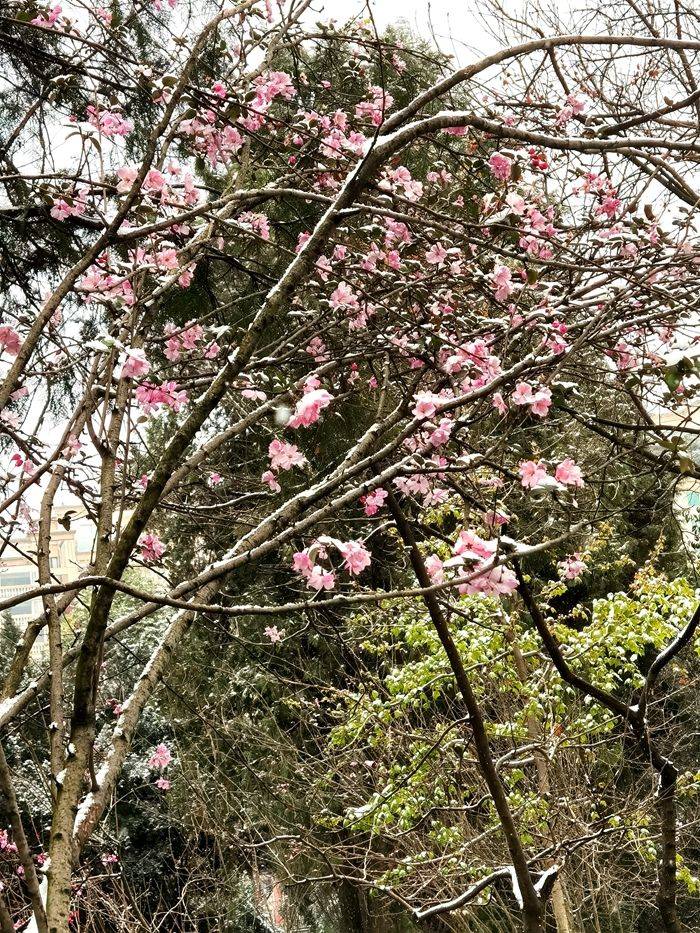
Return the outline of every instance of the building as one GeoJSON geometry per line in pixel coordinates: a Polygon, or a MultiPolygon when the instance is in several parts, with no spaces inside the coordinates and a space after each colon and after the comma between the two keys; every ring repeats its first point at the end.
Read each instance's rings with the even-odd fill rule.
{"type": "MultiPolygon", "coordinates": [[[[86,517],[84,508],[73,506],[65,506],[56,510],[51,529],[50,566],[53,579],[58,582],[68,582],[76,578],[90,563],[95,535],[95,524],[86,517]]],[[[0,558],[0,600],[20,595],[36,587],[38,578],[37,560],[38,540],[36,533],[29,533],[16,538],[4,550],[0,558]]],[[[34,597],[12,607],[8,610],[14,621],[21,627],[43,611],[41,598],[34,597]]]]}

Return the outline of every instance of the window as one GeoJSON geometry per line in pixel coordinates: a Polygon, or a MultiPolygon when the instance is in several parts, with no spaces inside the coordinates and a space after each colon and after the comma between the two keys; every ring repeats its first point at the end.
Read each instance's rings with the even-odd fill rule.
{"type": "Polygon", "coordinates": [[[700,491],[691,491],[687,493],[687,507],[697,507],[700,503],[700,491]]]}
{"type": "Polygon", "coordinates": [[[9,612],[14,617],[34,614],[33,606],[34,602],[33,600],[28,600],[18,604],[10,608],[9,612]]]}
{"type": "Polygon", "coordinates": [[[9,570],[5,572],[0,572],[0,587],[5,586],[14,586],[29,585],[34,582],[34,574],[33,570],[9,570]]]}

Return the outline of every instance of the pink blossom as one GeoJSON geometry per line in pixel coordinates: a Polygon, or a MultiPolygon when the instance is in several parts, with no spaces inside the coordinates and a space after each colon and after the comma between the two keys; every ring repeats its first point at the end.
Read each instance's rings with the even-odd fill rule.
{"type": "Polygon", "coordinates": [[[90,105],[86,108],[88,116],[88,121],[104,135],[108,137],[117,136],[127,136],[133,129],[133,123],[125,119],[118,113],[104,110],[99,110],[92,105],[90,105]]]}
{"type": "Polygon", "coordinates": [[[358,299],[351,287],[344,282],[341,282],[330,296],[330,301],[331,307],[335,309],[342,308],[349,308],[353,309],[358,307],[358,299]]]}
{"type": "Polygon", "coordinates": [[[369,517],[375,515],[383,505],[389,493],[383,488],[378,488],[360,499],[364,506],[364,512],[369,517]]]}
{"type": "Polygon", "coordinates": [[[460,533],[453,547],[453,553],[457,556],[461,556],[470,559],[488,559],[492,557],[495,550],[496,543],[495,539],[491,541],[486,541],[479,536],[473,529],[463,529],[460,533]]]}
{"type": "Polygon", "coordinates": [[[359,575],[371,562],[371,556],[368,550],[359,542],[354,540],[346,542],[338,542],[338,549],[344,558],[344,565],[351,575],[359,575]]]}
{"type": "Polygon", "coordinates": [[[586,563],[581,559],[581,555],[577,552],[561,561],[557,565],[562,578],[572,580],[578,578],[586,569],[586,563]]]}
{"type": "Polygon", "coordinates": [[[511,159],[498,152],[491,155],[489,162],[489,167],[494,177],[499,180],[505,182],[511,177],[512,165],[511,159]]]}
{"type": "Polygon", "coordinates": [[[437,555],[433,554],[425,559],[425,568],[433,584],[441,584],[444,580],[444,567],[443,562],[437,555]]]}
{"type": "Polygon", "coordinates": [[[267,470],[262,474],[261,479],[262,482],[267,484],[273,493],[278,493],[281,491],[281,487],[277,480],[275,473],[271,470],[267,470]]]}
{"type": "Polygon", "coordinates": [[[272,470],[288,470],[295,466],[302,466],[307,462],[304,454],[300,452],[297,446],[276,438],[269,444],[268,453],[270,460],[270,465],[272,470]]]}
{"type": "Polygon", "coordinates": [[[172,247],[167,247],[160,250],[155,254],[154,258],[157,268],[168,271],[177,269],[179,265],[177,250],[172,247]]]}
{"type": "Polygon", "coordinates": [[[209,476],[208,482],[211,487],[215,487],[223,482],[223,477],[217,472],[212,472],[209,476]]]}
{"type": "Polygon", "coordinates": [[[439,242],[432,245],[430,249],[425,254],[425,259],[429,264],[438,265],[442,265],[447,257],[447,251],[439,242]]]}
{"type": "Polygon", "coordinates": [[[145,355],[145,350],[138,348],[125,348],[121,361],[121,366],[119,372],[119,378],[140,378],[148,373],[150,369],[150,364],[145,355]]]}
{"type": "Polygon", "coordinates": [[[180,334],[183,348],[190,351],[196,349],[196,344],[204,337],[204,329],[198,324],[191,321],[186,324],[181,336],[180,334]]]}
{"type": "Polygon", "coordinates": [[[160,743],[156,747],[154,752],[148,760],[148,766],[152,769],[161,771],[171,763],[172,757],[170,750],[164,743],[160,743]]]}
{"type": "Polygon", "coordinates": [[[166,791],[170,790],[171,786],[171,782],[167,779],[161,776],[156,780],[155,785],[159,790],[166,791]]]}
{"type": "Polygon", "coordinates": [[[577,487],[582,487],[584,482],[581,470],[572,458],[566,458],[557,465],[555,472],[555,479],[559,482],[565,485],[571,485],[577,487]]]}
{"type": "Polygon", "coordinates": [[[159,561],[165,551],[165,546],[156,533],[148,533],[141,536],[138,543],[141,548],[141,557],[145,562],[150,563],[159,561]]]}
{"type": "Polygon", "coordinates": [[[79,213],[65,200],[61,198],[54,200],[50,213],[51,217],[57,220],[62,221],[73,215],[75,213],[79,213]]]}
{"type": "Polygon", "coordinates": [[[221,81],[217,81],[212,84],[211,92],[222,99],[226,97],[227,93],[225,85],[221,81]]]}
{"type": "Polygon", "coordinates": [[[79,453],[82,447],[81,443],[75,435],[71,433],[68,437],[66,445],[62,452],[63,457],[70,458],[79,453]]]}
{"type": "Polygon", "coordinates": [[[310,574],[314,566],[307,548],[303,551],[297,552],[293,555],[293,568],[295,571],[304,575],[310,574]]]}
{"type": "Polygon", "coordinates": [[[158,169],[150,169],[147,173],[144,180],[143,185],[144,190],[149,191],[160,192],[166,187],[166,178],[158,169]]]}
{"type": "Polygon", "coordinates": [[[552,393],[548,387],[541,387],[537,390],[530,408],[532,413],[540,417],[546,416],[552,403],[551,400],[552,393]]]}
{"type": "Polygon", "coordinates": [[[454,426],[453,422],[448,418],[442,418],[438,426],[430,435],[429,440],[432,446],[439,447],[445,444],[449,439],[454,426]]]}
{"type": "Polygon", "coordinates": [[[596,210],[596,214],[604,214],[610,219],[614,219],[620,210],[622,205],[621,200],[612,194],[607,194],[602,200],[596,210]]]}
{"type": "Polygon", "coordinates": [[[175,412],[180,411],[189,400],[186,390],[178,390],[177,384],[173,381],[167,381],[160,385],[145,382],[138,385],[135,391],[136,400],[145,413],[149,414],[161,406],[169,408],[175,412]]]}
{"type": "Polygon", "coordinates": [[[499,392],[493,394],[492,403],[493,407],[497,409],[501,415],[506,415],[508,411],[508,407],[501,393],[499,392]]]}
{"type": "Polygon", "coordinates": [[[541,483],[547,477],[547,471],[544,465],[531,460],[520,462],[518,471],[520,476],[523,487],[532,489],[541,483]]]}
{"type": "Polygon", "coordinates": [[[333,399],[332,395],[324,389],[314,389],[311,391],[307,391],[304,395],[297,403],[294,414],[288,422],[288,426],[292,428],[297,428],[301,426],[307,427],[319,420],[321,410],[325,409],[330,404],[333,399]]]}
{"type": "Polygon", "coordinates": [[[497,301],[507,301],[513,291],[513,285],[511,281],[511,270],[505,266],[496,266],[491,275],[491,280],[495,289],[495,296],[497,301]]]}
{"type": "Polygon", "coordinates": [[[279,630],[276,625],[271,626],[267,626],[264,630],[265,635],[273,644],[281,641],[285,634],[285,629],[279,630]]]}
{"type": "Polygon", "coordinates": [[[505,525],[510,521],[510,517],[504,512],[495,509],[488,512],[484,515],[484,523],[491,527],[499,527],[505,525]]]}
{"type": "Polygon", "coordinates": [[[525,382],[519,382],[511,398],[513,403],[520,406],[533,404],[534,396],[533,390],[530,384],[525,382]]]}
{"type": "Polygon", "coordinates": [[[517,590],[518,584],[517,578],[512,570],[503,566],[498,566],[481,573],[468,583],[459,586],[458,590],[461,594],[468,593],[479,593],[493,596],[510,595],[517,590]]]}
{"type": "Polygon", "coordinates": [[[119,180],[116,189],[118,193],[125,193],[130,190],[138,174],[136,167],[120,167],[116,173],[119,180]]]}
{"type": "Polygon", "coordinates": [[[23,455],[18,452],[16,452],[11,456],[10,461],[15,467],[20,468],[24,473],[30,474],[34,472],[35,467],[30,458],[23,455]]]}
{"type": "Polygon", "coordinates": [[[436,406],[441,400],[439,396],[431,392],[422,392],[416,394],[414,398],[416,402],[413,411],[414,416],[418,418],[430,418],[436,413],[436,406]]]}
{"type": "Polygon", "coordinates": [[[329,590],[334,588],[335,584],[335,577],[333,573],[325,570],[320,566],[314,566],[310,574],[306,577],[307,585],[311,588],[318,590],[329,590]]]}
{"type": "Polygon", "coordinates": [[[0,348],[12,356],[17,356],[21,346],[21,341],[19,336],[15,330],[11,327],[6,325],[0,325],[0,348]]]}
{"type": "Polygon", "coordinates": [[[526,207],[526,203],[523,197],[514,192],[510,192],[506,197],[506,202],[516,215],[521,216],[525,213],[526,207]]]}
{"type": "Polygon", "coordinates": [[[269,221],[266,215],[252,212],[246,212],[239,217],[238,221],[240,225],[249,229],[267,242],[270,238],[270,230],[269,221]]]}

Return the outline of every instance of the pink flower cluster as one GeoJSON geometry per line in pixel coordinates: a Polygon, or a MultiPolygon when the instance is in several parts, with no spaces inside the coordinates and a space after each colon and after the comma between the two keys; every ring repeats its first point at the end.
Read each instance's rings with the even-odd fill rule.
{"type": "Polygon", "coordinates": [[[63,198],[55,198],[50,213],[51,217],[57,220],[62,221],[72,216],[80,216],[84,214],[86,207],[85,199],[87,195],[83,189],[77,197],[72,197],[70,202],[63,198]]]}
{"type": "Polygon", "coordinates": [[[357,576],[371,564],[371,555],[361,542],[355,540],[343,541],[326,536],[322,536],[309,547],[293,555],[293,569],[303,577],[310,588],[317,590],[329,590],[335,587],[335,573],[331,570],[327,569],[316,561],[329,559],[328,547],[333,546],[343,558],[342,567],[352,576],[357,576]]]}
{"type": "MultiPolygon", "coordinates": [[[[203,328],[196,321],[192,320],[186,323],[183,328],[179,328],[171,322],[167,323],[164,328],[164,334],[167,338],[164,351],[166,358],[172,362],[178,361],[185,352],[190,353],[200,350],[199,343],[204,339],[205,333],[203,328]]],[[[212,359],[218,356],[221,348],[215,341],[211,341],[204,349],[203,355],[205,359],[212,359]]]]}
{"type": "Polygon", "coordinates": [[[508,267],[499,265],[495,267],[490,277],[495,293],[495,297],[497,301],[502,302],[507,301],[515,289],[511,280],[512,275],[511,271],[508,267]]]}
{"type": "Polygon", "coordinates": [[[267,626],[264,630],[264,634],[270,641],[273,644],[277,643],[281,641],[285,634],[285,630],[283,629],[279,630],[276,625],[271,626],[267,626]]]}
{"type": "Polygon", "coordinates": [[[177,383],[173,381],[167,381],[159,385],[146,382],[140,384],[136,387],[135,394],[137,401],[146,414],[150,414],[160,407],[166,407],[177,413],[189,402],[186,390],[178,390],[177,383]]]}
{"type": "Polygon", "coordinates": [[[196,117],[181,122],[179,128],[183,135],[193,137],[194,148],[205,156],[214,169],[220,161],[225,165],[242,147],[244,138],[237,128],[226,122],[222,127],[217,127],[217,116],[213,110],[207,110],[196,117]]]}
{"type": "Polygon", "coordinates": [[[62,7],[58,4],[54,4],[49,10],[46,16],[40,14],[31,20],[31,24],[34,25],[46,28],[52,28],[56,27],[57,22],[62,12],[62,7]]]}
{"type": "Polygon", "coordinates": [[[132,122],[123,118],[121,114],[108,110],[101,110],[93,105],[89,105],[86,109],[88,117],[88,122],[98,130],[103,135],[107,137],[121,136],[122,137],[126,136],[133,131],[134,127],[132,122]]]}
{"type": "Polygon", "coordinates": [[[497,180],[505,182],[510,179],[512,171],[512,160],[501,153],[497,152],[491,155],[488,163],[492,174],[497,180]]]}
{"type": "Polygon", "coordinates": [[[289,100],[296,96],[296,91],[289,73],[278,71],[272,71],[258,76],[254,81],[255,95],[248,108],[248,112],[240,118],[241,124],[251,132],[256,132],[265,124],[265,117],[273,101],[278,97],[289,100]]]}
{"type": "Polygon", "coordinates": [[[586,564],[581,558],[581,554],[576,552],[558,563],[559,572],[562,579],[571,580],[576,579],[584,573],[586,569],[586,564]]]}
{"type": "MultiPolygon", "coordinates": [[[[567,458],[556,465],[554,480],[562,486],[584,487],[584,480],[580,467],[571,458],[567,458]]],[[[523,487],[532,489],[543,484],[548,475],[546,465],[541,461],[537,462],[530,460],[520,462],[519,471],[523,487]]]]}
{"type": "Polygon", "coordinates": [[[385,112],[391,108],[394,102],[393,97],[381,87],[377,86],[373,86],[368,89],[371,96],[371,100],[361,102],[356,105],[355,110],[355,115],[357,119],[369,119],[376,126],[380,126],[383,120],[385,112]]]}
{"type": "Polygon", "coordinates": [[[0,352],[5,351],[11,356],[17,356],[21,346],[21,339],[15,330],[11,327],[7,325],[0,325],[0,352]]]}
{"type": "Polygon", "coordinates": [[[459,563],[451,560],[450,564],[459,566],[465,561],[476,561],[475,565],[472,569],[479,574],[467,583],[458,584],[458,593],[463,594],[480,594],[493,596],[510,595],[517,589],[517,579],[513,571],[504,566],[489,567],[489,563],[493,560],[498,543],[497,539],[484,540],[472,529],[462,529],[453,548],[453,552],[459,563]]]}
{"type": "Polygon", "coordinates": [[[306,458],[296,445],[291,444],[276,438],[270,442],[268,450],[271,469],[275,471],[282,470],[289,470],[296,466],[301,467],[307,462],[306,458]]]}
{"type": "Polygon", "coordinates": [[[148,373],[150,369],[150,364],[145,355],[145,351],[140,348],[134,348],[126,347],[120,359],[120,367],[118,373],[118,378],[122,379],[129,378],[136,379],[140,378],[148,373]]]}
{"type": "Polygon", "coordinates": [[[380,487],[371,492],[366,495],[361,497],[360,501],[363,505],[365,514],[369,517],[374,516],[383,506],[385,501],[388,496],[388,492],[384,489],[380,487]]]}
{"type": "Polygon", "coordinates": [[[529,406],[531,412],[539,417],[543,417],[547,415],[552,403],[551,400],[552,395],[551,390],[547,387],[540,387],[535,390],[529,383],[523,382],[518,383],[512,396],[512,400],[515,405],[522,406],[529,406]]]}
{"type": "Polygon", "coordinates": [[[172,761],[172,755],[169,749],[164,743],[160,743],[156,747],[154,752],[148,760],[148,765],[151,769],[163,771],[172,761]]]}
{"type": "Polygon", "coordinates": [[[289,428],[307,427],[318,421],[322,410],[329,406],[334,397],[325,389],[317,388],[317,380],[308,382],[303,396],[297,403],[294,413],[287,424],[289,428]]]}
{"type": "Polygon", "coordinates": [[[156,780],[155,785],[159,790],[168,791],[171,786],[170,781],[161,774],[167,766],[172,762],[172,755],[168,747],[163,743],[159,743],[147,763],[150,768],[161,772],[160,777],[156,780]]]}
{"type": "Polygon", "coordinates": [[[141,536],[138,543],[141,549],[141,556],[143,561],[147,563],[153,563],[160,560],[165,551],[165,546],[156,533],[148,533],[141,536]]]}
{"type": "Polygon", "coordinates": [[[242,227],[258,235],[262,239],[266,241],[270,240],[270,228],[269,221],[266,215],[260,213],[246,212],[240,215],[237,222],[242,227]]]}
{"type": "Polygon", "coordinates": [[[128,306],[133,305],[135,300],[133,289],[129,280],[123,276],[114,275],[101,268],[99,264],[94,264],[78,284],[80,290],[88,293],[88,301],[94,296],[98,295],[104,300],[114,300],[118,303],[122,302],[128,306]]]}

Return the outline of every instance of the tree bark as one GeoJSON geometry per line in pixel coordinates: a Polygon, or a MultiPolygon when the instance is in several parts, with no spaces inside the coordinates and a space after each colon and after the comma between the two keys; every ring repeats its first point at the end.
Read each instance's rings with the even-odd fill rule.
{"type": "MultiPolygon", "coordinates": [[[[447,656],[459,690],[467,710],[481,772],[495,806],[510,855],[520,891],[522,903],[523,929],[526,933],[544,933],[544,905],[535,889],[526,859],[508,802],[506,793],[491,754],[487,730],[480,706],[472,688],[458,649],[438,601],[433,593],[425,593],[423,599],[433,624],[447,656]]],[[[398,531],[408,549],[412,566],[421,587],[430,587],[432,582],[426,568],[412,529],[394,495],[390,491],[387,502],[398,531]]]]}

